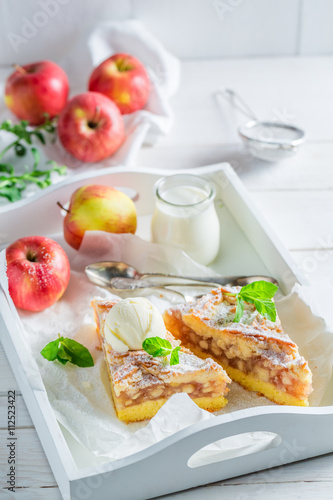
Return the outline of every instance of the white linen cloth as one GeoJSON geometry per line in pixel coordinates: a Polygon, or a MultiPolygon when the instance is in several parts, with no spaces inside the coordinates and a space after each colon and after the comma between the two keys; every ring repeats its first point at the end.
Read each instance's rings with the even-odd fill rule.
{"type": "MultiPolygon", "coordinates": [[[[128,115],[123,115],[125,124],[126,140],[114,155],[96,164],[84,164],[67,153],[58,141],[54,144],[44,148],[45,156],[60,163],[68,166],[68,175],[89,169],[98,168],[105,166],[120,165],[135,166],[137,155],[143,143],[153,145],[160,136],[169,133],[173,123],[173,115],[169,100],[171,96],[178,88],[180,77],[180,61],[166,50],[157,39],[153,36],[136,19],[127,21],[109,22],[99,25],[90,32],[82,35],[73,47],[69,47],[67,56],[62,61],[57,61],[63,68],[68,75],[70,86],[70,97],[87,91],[88,80],[93,68],[112,55],[121,52],[128,53],[138,58],[145,66],[149,74],[151,85],[150,95],[145,108],[128,115]]],[[[0,69],[0,94],[4,92],[5,79],[12,73],[14,68],[0,69]]],[[[9,118],[14,119],[2,100],[0,104],[0,121],[9,118]]],[[[0,132],[0,149],[13,141],[12,136],[5,132],[0,132]]],[[[53,181],[60,181],[62,177],[55,176],[53,181]]]]}
{"type": "MultiPolygon", "coordinates": [[[[33,386],[43,391],[43,383],[58,421],[92,454],[113,460],[141,450],[178,431],[197,422],[216,417],[195,406],[187,394],[174,395],[149,423],[125,424],[117,419],[113,405],[108,376],[102,352],[96,349],[99,343],[95,330],[93,314],[90,303],[94,296],[107,296],[110,292],[95,286],[86,279],[83,270],[86,264],[92,262],[92,243],[98,240],[101,251],[97,258],[101,260],[122,260],[134,265],[141,271],[178,273],[183,272],[190,275],[211,275],[212,271],[197,264],[180,250],[149,243],[133,235],[118,235],[94,231],[87,232],[79,252],[68,252],[72,271],[69,285],[62,299],[48,309],[39,313],[19,312],[19,317],[15,311],[16,318],[21,324],[22,340],[26,345],[26,353],[30,352],[37,362],[38,369],[26,368],[27,377],[33,386]],[[59,334],[73,338],[88,347],[95,361],[94,368],[79,368],[73,365],[47,361],[40,354],[41,349],[49,342],[59,334]],[[38,371],[44,383],[38,382],[38,371]]],[[[277,301],[277,308],[283,326],[292,339],[297,342],[301,352],[308,360],[313,373],[314,392],[310,399],[311,406],[319,406],[331,378],[333,359],[333,314],[330,301],[332,294],[332,284],[326,283],[316,287],[295,286],[291,294],[277,301]]],[[[219,414],[251,407],[273,405],[270,401],[233,383],[228,397],[229,403],[219,414]]],[[[223,444],[223,451],[226,455],[229,445],[232,456],[247,446],[254,446],[256,450],[268,447],[272,436],[263,434],[262,438],[255,436],[223,444]]],[[[15,309],[9,296],[6,275],[5,250],[0,255],[0,283],[11,305],[15,309]]],[[[168,306],[169,296],[159,297],[155,295],[152,299],[162,312],[168,306]]],[[[214,444],[197,460],[209,460],[209,450],[216,453],[218,449],[214,444]]],[[[56,240],[67,249],[63,237],[59,235],[56,240]]]]}

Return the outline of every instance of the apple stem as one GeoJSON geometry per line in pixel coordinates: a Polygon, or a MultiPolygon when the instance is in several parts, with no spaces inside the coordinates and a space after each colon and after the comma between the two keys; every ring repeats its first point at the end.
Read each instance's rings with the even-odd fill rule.
{"type": "Polygon", "coordinates": [[[65,211],[69,214],[70,214],[70,211],[67,209],[58,201],[57,204],[61,209],[65,211]]]}
{"type": "Polygon", "coordinates": [[[27,74],[27,72],[24,68],[19,65],[15,63],[14,65],[13,63],[13,66],[17,71],[23,75],[27,74]]]}

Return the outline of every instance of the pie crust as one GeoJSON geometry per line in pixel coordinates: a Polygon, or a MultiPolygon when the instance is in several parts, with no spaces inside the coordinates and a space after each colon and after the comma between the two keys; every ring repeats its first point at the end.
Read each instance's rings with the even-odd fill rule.
{"type": "Polygon", "coordinates": [[[308,397],[312,390],[312,375],[307,362],[298,352],[298,347],[283,330],[278,317],[274,323],[260,315],[253,304],[244,303],[244,315],[239,323],[233,322],[236,310],[236,298],[227,293],[237,293],[241,287],[224,287],[212,291],[195,302],[174,307],[164,312],[164,319],[167,329],[179,340],[195,354],[203,358],[210,357],[219,363],[226,371],[231,379],[239,383],[247,389],[261,393],[269,399],[279,404],[308,406],[308,397]]]}
{"type": "MultiPolygon", "coordinates": [[[[95,314],[96,325],[107,366],[115,408],[119,419],[128,422],[140,421],[153,417],[165,402],[175,393],[184,392],[188,394],[200,408],[210,411],[220,410],[227,402],[225,396],[229,390],[226,385],[232,381],[220,365],[211,359],[203,359],[196,356],[183,346],[179,352],[180,364],[171,366],[165,357],[153,357],[143,350],[133,350],[123,353],[117,352],[107,343],[104,333],[104,327],[106,315],[116,302],[97,298],[92,301],[95,314]]],[[[180,341],[175,340],[171,333],[167,332],[166,338],[175,346],[180,345],[180,341]]]]}

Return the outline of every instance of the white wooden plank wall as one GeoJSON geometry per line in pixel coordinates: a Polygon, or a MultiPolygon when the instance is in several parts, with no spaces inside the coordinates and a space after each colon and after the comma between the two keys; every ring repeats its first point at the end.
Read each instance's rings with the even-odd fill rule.
{"type": "Polygon", "coordinates": [[[80,34],[85,32],[97,23],[102,21],[135,18],[141,20],[148,29],[159,38],[164,45],[177,56],[186,59],[257,56],[323,55],[333,53],[333,39],[331,31],[333,11],[333,2],[328,0],[132,0],[30,0],[1,0],[0,5],[0,66],[16,62],[21,64],[44,58],[59,59],[63,56],[71,45],[75,44],[80,34]]]}

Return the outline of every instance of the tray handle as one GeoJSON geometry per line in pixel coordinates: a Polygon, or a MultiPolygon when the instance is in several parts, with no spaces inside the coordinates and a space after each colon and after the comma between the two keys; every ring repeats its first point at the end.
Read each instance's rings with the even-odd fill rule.
{"type": "MultiPolygon", "coordinates": [[[[109,490],[112,484],[114,497],[124,500],[135,499],[146,499],[173,492],[273,467],[326,453],[333,450],[333,433],[324,431],[331,428],[333,415],[332,408],[262,407],[242,410],[207,421],[196,424],[179,432],[148,449],[115,463],[107,481],[103,473],[100,469],[101,493],[109,490]],[[259,432],[261,431],[274,433],[280,436],[280,444],[274,439],[270,448],[196,467],[189,467],[188,462],[194,453],[206,446],[224,438],[250,432],[259,432]],[[308,432],[311,429],[320,428],[323,432],[308,432]],[[121,485],[118,492],[117,485],[121,485]],[[132,481],[127,481],[130,476],[132,481]]],[[[72,484],[72,490],[75,496],[75,484],[72,484]]]]}

